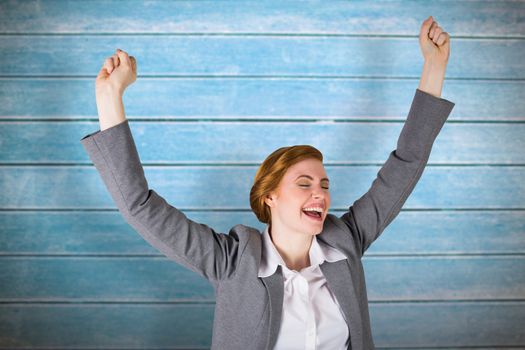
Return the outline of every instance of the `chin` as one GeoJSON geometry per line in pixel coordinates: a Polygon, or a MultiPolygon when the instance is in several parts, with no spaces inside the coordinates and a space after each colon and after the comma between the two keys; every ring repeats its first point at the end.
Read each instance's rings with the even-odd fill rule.
{"type": "Polygon", "coordinates": [[[316,233],[316,235],[320,233],[324,230],[324,226],[325,220],[323,220],[320,224],[317,230],[316,231],[315,235],[316,233]]]}
{"type": "Polygon", "coordinates": [[[307,230],[306,232],[307,232],[311,235],[316,235],[322,232],[324,226],[323,223],[321,223],[317,225],[310,225],[307,230]]]}
{"type": "Polygon", "coordinates": [[[322,232],[324,225],[325,218],[321,221],[314,221],[310,219],[307,217],[303,217],[303,220],[307,220],[305,221],[307,222],[303,221],[301,226],[303,227],[302,232],[304,232],[310,235],[316,235],[322,232]]]}

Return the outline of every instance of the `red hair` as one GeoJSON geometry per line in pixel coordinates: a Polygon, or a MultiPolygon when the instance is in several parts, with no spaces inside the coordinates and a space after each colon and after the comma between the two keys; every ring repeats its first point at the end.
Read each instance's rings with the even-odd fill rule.
{"type": "Polygon", "coordinates": [[[267,224],[271,222],[271,210],[265,202],[265,197],[277,188],[288,169],[295,164],[303,160],[313,158],[323,162],[323,156],[321,152],[313,146],[307,145],[294,145],[296,146],[281,147],[269,155],[263,162],[257,171],[254,179],[254,183],[250,192],[250,205],[257,218],[262,222],[267,224]]]}

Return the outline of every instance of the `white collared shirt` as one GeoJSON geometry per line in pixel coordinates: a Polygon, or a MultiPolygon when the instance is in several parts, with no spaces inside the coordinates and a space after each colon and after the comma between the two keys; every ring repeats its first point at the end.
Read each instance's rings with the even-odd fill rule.
{"type": "Polygon", "coordinates": [[[299,272],[287,268],[286,264],[275,247],[269,234],[267,226],[263,233],[262,257],[258,277],[265,277],[273,274],[281,264],[284,280],[284,295],[282,317],[279,334],[274,349],[279,350],[313,350],[317,349],[330,350],[347,350],[350,338],[347,325],[343,313],[335,296],[328,288],[326,280],[319,266],[324,261],[332,262],[344,259],[347,257],[337,250],[317,240],[316,236],[313,237],[309,253],[311,265],[304,268],[299,272]]]}

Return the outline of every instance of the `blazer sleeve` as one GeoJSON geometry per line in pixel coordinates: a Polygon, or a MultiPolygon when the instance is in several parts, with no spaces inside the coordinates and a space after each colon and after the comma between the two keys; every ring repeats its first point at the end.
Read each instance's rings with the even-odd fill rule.
{"type": "Polygon", "coordinates": [[[434,141],[452,110],[455,104],[445,99],[437,97],[420,90],[416,89],[409,113],[398,139],[396,149],[391,152],[388,158],[378,172],[368,191],[351,205],[348,210],[340,217],[354,235],[358,251],[363,255],[368,248],[398,214],[406,200],[415,187],[423,172],[428,160],[434,141]]]}
{"type": "Polygon", "coordinates": [[[99,130],[83,137],[80,141],[101,176],[102,180],[123,217],[144,239],[170,259],[195,272],[212,282],[218,281],[232,275],[240,258],[239,238],[232,229],[229,235],[218,233],[206,225],[195,222],[187,218],[184,213],[172,206],[154,190],[149,188],[129,125],[128,120],[102,131],[99,130]]]}

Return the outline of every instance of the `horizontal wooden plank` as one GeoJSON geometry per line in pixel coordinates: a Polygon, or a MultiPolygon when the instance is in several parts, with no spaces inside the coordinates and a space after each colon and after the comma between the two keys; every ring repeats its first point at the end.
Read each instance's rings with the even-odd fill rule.
{"type": "MultiPolygon", "coordinates": [[[[5,36],[0,44],[5,63],[0,66],[0,76],[63,76],[83,76],[97,74],[107,57],[115,53],[116,48],[121,48],[137,59],[138,80],[143,76],[200,76],[204,75],[221,76],[341,77],[373,77],[377,78],[392,77],[404,78],[408,77],[419,78],[424,61],[418,42],[419,27],[414,27],[413,38],[341,37],[267,37],[159,36],[152,40],[150,35],[142,36],[83,36],[81,40],[76,36],[5,36]]],[[[445,76],[450,79],[525,79],[523,59],[525,55],[525,41],[516,39],[495,40],[491,39],[465,40],[452,38],[453,48],[445,76]],[[483,55],[472,55],[472,52],[483,52],[483,55]]]]}
{"type": "MultiPolygon", "coordinates": [[[[405,122],[300,122],[146,122],[130,121],[129,124],[143,164],[233,164],[260,163],[276,149],[285,145],[309,144],[319,149],[324,155],[324,164],[383,164],[390,152],[397,147],[397,140],[405,122]],[[254,140],[261,141],[252,146],[254,140]]],[[[477,124],[449,123],[444,125],[434,143],[428,164],[525,164],[525,124],[501,124],[487,123],[477,124]]],[[[99,122],[66,123],[62,122],[14,122],[0,122],[0,162],[12,163],[66,163],[71,162],[93,164],[78,141],[83,137],[100,129],[99,122]],[[28,144],[40,145],[36,153],[32,147],[24,147],[28,144]],[[48,135],[55,135],[51,140],[48,135]]]]}
{"type": "MultiPolygon", "coordinates": [[[[140,78],[126,90],[123,98],[127,116],[130,120],[138,118],[155,120],[172,119],[243,119],[338,120],[342,119],[393,120],[405,121],[419,81],[415,79],[308,78],[140,78]]],[[[91,118],[98,122],[93,76],[89,78],[64,79],[60,78],[21,79],[15,78],[0,78],[0,118],[39,119],[80,119],[91,118]]],[[[456,104],[448,120],[525,120],[525,81],[449,80],[444,82],[442,96],[456,104]]]]}
{"type": "MultiPolygon", "coordinates": [[[[130,257],[94,258],[78,257],[74,258],[56,257],[0,257],[0,301],[127,301],[185,301],[214,300],[214,292],[209,282],[190,270],[166,258],[134,258],[130,257]]],[[[373,301],[470,300],[506,300],[523,299],[525,295],[525,255],[517,256],[414,257],[367,257],[363,262],[367,281],[368,299],[373,301]]]]}
{"type": "MultiPolygon", "coordinates": [[[[525,209],[525,166],[435,166],[427,165],[418,183],[404,205],[404,209],[486,209],[525,209]]],[[[3,194],[0,198],[0,209],[111,209],[116,207],[99,174],[94,166],[0,166],[0,181],[3,185],[3,194]],[[83,190],[71,191],[80,185],[83,190]]],[[[182,210],[189,209],[249,209],[249,193],[258,166],[145,166],[144,170],[150,189],[154,190],[172,205],[182,210]]],[[[330,180],[331,208],[345,210],[369,189],[381,166],[333,166],[327,165],[325,169],[330,180]]]]}
{"type": "MultiPolygon", "coordinates": [[[[524,211],[408,211],[403,209],[398,216],[383,232],[367,251],[364,256],[407,254],[516,254],[525,253],[525,241],[522,236],[525,231],[524,211]]],[[[88,255],[163,255],[145,241],[122,217],[119,212],[40,212],[10,211],[0,213],[0,255],[71,255],[75,256],[88,255]]],[[[230,228],[239,223],[263,230],[266,225],[259,222],[252,212],[244,211],[192,211],[184,213],[191,219],[207,225],[219,232],[228,234],[230,228]]],[[[345,211],[332,211],[333,215],[341,216],[345,211]]]]}
{"type": "Polygon", "coordinates": [[[522,329],[525,322],[525,310],[523,302],[496,303],[486,302],[479,303],[459,303],[383,304],[370,306],[370,315],[375,345],[379,347],[398,347],[402,348],[415,347],[455,347],[464,346],[469,348],[479,346],[495,347],[506,346],[525,346],[525,334],[522,329]]]}
{"type": "Polygon", "coordinates": [[[8,305],[2,304],[0,308],[0,349],[37,348],[49,347],[65,349],[122,347],[136,349],[165,347],[176,348],[210,347],[214,312],[214,305],[113,305],[109,304],[99,305],[8,305]]]}
{"type": "Polygon", "coordinates": [[[525,32],[525,23],[521,20],[525,12],[525,4],[520,1],[480,1],[452,2],[448,1],[416,2],[396,1],[366,2],[322,2],[291,2],[269,1],[261,2],[157,1],[137,2],[118,11],[108,11],[106,3],[102,0],[86,2],[68,1],[66,6],[60,1],[32,1],[0,3],[0,33],[105,33],[109,32],[130,33],[223,33],[227,34],[244,33],[342,34],[361,35],[375,34],[388,35],[414,35],[422,20],[431,15],[451,33],[457,36],[499,36],[522,37],[525,32]]]}
{"type": "Polygon", "coordinates": [[[164,257],[156,258],[52,258],[0,257],[0,302],[27,301],[35,300],[48,302],[59,301],[124,301],[129,302],[150,301],[175,301],[179,302],[190,301],[196,302],[200,301],[211,302],[215,300],[213,287],[207,280],[190,270],[164,257]]]}
{"type": "MultiPolygon", "coordinates": [[[[186,349],[196,347],[210,347],[214,310],[214,305],[32,305],[5,305],[0,305],[0,349],[14,349],[51,347],[56,349],[99,348],[117,347],[130,349],[161,348],[186,349]]],[[[440,348],[465,346],[469,348],[482,347],[493,347],[499,349],[506,346],[525,346],[525,334],[522,330],[525,319],[525,302],[479,302],[457,303],[446,302],[442,303],[418,303],[370,304],[370,317],[374,342],[377,347],[420,348],[436,346],[440,348]]]]}

